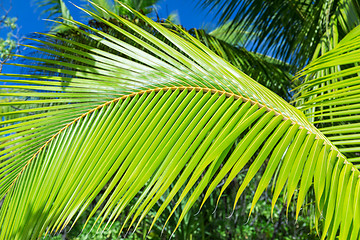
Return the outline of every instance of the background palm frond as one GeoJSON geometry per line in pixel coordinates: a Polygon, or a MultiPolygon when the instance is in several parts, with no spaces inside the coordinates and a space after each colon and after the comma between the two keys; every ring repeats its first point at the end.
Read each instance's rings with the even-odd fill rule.
{"type": "MultiPolygon", "coordinates": [[[[247,32],[250,37],[248,40],[248,45],[252,50],[271,55],[277,58],[290,63],[295,67],[301,68],[313,57],[315,52],[324,51],[324,49],[319,49],[320,42],[325,41],[326,48],[330,48],[334,41],[340,40],[352,29],[359,24],[360,8],[357,1],[328,0],[314,1],[307,0],[275,1],[261,1],[247,0],[243,1],[231,0],[200,0],[197,2],[210,11],[214,11],[220,15],[219,22],[221,25],[228,24],[228,28],[223,30],[230,36],[232,36],[232,32],[237,31],[247,32]]],[[[233,37],[233,43],[237,43],[239,39],[233,37]]]]}
{"type": "MultiPolygon", "coordinates": [[[[36,7],[42,10],[43,11],[39,14],[46,16],[44,17],[50,19],[53,18],[62,18],[66,23],[66,19],[73,19],[73,18],[64,0],[33,0],[34,5],[38,6],[36,7]]],[[[67,29],[64,25],[58,24],[53,24],[51,27],[51,31],[58,32],[66,31],[67,29]]]]}
{"type": "Polygon", "coordinates": [[[359,37],[360,29],[358,26],[344,38],[336,47],[308,65],[299,76],[304,78],[303,84],[298,87],[298,91],[295,99],[297,106],[303,111],[310,121],[314,123],[339,149],[351,161],[358,166],[358,161],[360,161],[359,121],[360,117],[359,102],[360,97],[358,88],[359,70],[359,37]]]}

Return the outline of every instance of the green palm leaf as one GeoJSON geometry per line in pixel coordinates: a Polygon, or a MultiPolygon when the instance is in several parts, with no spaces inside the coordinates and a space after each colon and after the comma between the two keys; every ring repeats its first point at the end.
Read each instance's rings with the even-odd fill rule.
{"type": "Polygon", "coordinates": [[[296,101],[298,106],[313,123],[336,145],[343,154],[347,156],[349,161],[353,162],[357,167],[360,160],[359,122],[360,118],[359,97],[359,61],[359,39],[360,28],[358,27],[351,32],[332,50],[317,59],[307,66],[299,77],[304,77],[304,83],[298,87],[298,91],[296,101]]]}
{"type": "MultiPolygon", "coordinates": [[[[42,9],[41,15],[45,15],[46,18],[63,18],[66,23],[66,19],[73,19],[73,18],[66,4],[63,0],[33,0],[34,4],[38,7],[36,8],[42,9]]],[[[61,32],[66,30],[67,28],[63,25],[59,24],[55,24],[51,27],[51,31],[57,32],[61,32]]]]}
{"type": "MultiPolygon", "coordinates": [[[[28,90],[28,95],[19,94],[19,99],[13,102],[0,102],[1,106],[35,105],[31,115],[14,117],[18,112],[7,112],[0,131],[1,143],[0,197],[5,197],[0,213],[0,238],[5,239],[27,239],[40,238],[42,234],[60,230],[72,221],[76,221],[99,194],[100,198],[90,216],[101,208],[100,221],[104,228],[112,223],[127,207],[131,207],[124,224],[135,225],[143,219],[158,200],[164,195],[165,199],[153,219],[154,223],[176,194],[180,193],[169,219],[181,202],[186,201],[179,221],[181,221],[202,192],[206,192],[203,203],[220,182],[226,179],[221,191],[225,190],[232,180],[247,163],[252,163],[234,201],[235,206],[244,188],[265,163],[266,168],[254,197],[252,208],[272,179],[275,183],[273,207],[284,188],[289,202],[295,196],[297,203],[296,211],[298,215],[308,193],[314,191],[317,217],[325,216],[323,235],[335,236],[339,228],[341,236],[358,237],[358,216],[347,210],[350,205],[356,210],[359,188],[358,171],[324,135],[311,124],[301,112],[218,56],[186,32],[187,40],[181,37],[133,10],[128,9],[149,25],[170,42],[171,46],[133,23],[103,8],[95,6],[119,21],[127,30],[116,25],[89,11],[83,10],[122,35],[126,42],[109,34],[72,20],[74,31],[107,47],[110,51],[47,34],[58,41],[68,42],[79,47],[64,51],[64,45],[55,46],[52,53],[62,56],[63,61],[53,62],[49,59],[31,58],[37,61],[58,64],[58,68],[20,64],[16,65],[60,74],[55,76],[7,74],[14,79],[4,79],[8,88],[28,90]],[[349,205],[334,208],[345,200],[349,205]],[[143,46],[143,49],[135,48],[134,44],[143,46]]],[[[21,113],[26,113],[27,109],[20,109],[21,113]]]]}
{"type": "Polygon", "coordinates": [[[284,63],[276,59],[249,51],[242,47],[232,45],[212,35],[212,33],[208,34],[203,30],[190,29],[189,33],[198,39],[211,50],[224,59],[261,84],[286,99],[290,99],[289,90],[291,87],[291,80],[292,76],[290,73],[291,66],[284,63]],[[274,79],[278,79],[275,82],[274,79]]]}
{"type": "Polygon", "coordinates": [[[264,2],[265,1],[247,0],[242,1],[234,0],[199,0],[198,2],[209,11],[214,11],[219,16],[219,23],[229,39],[234,43],[237,43],[244,37],[239,34],[234,37],[233,33],[237,31],[246,32],[248,37],[246,40],[252,48],[252,50],[260,52],[265,54],[269,53],[279,59],[290,62],[292,66],[301,68],[319,51],[325,50],[318,47],[323,44],[328,48],[332,45],[333,41],[338,41],[333,39],[333,31],[336,31],[335,35],[337,39],[342,39],[348,32],[359,24],[360,9],[358,1],[352,0],[325,0],[321,1],[299,0],[292,0],[286,1],[276,0],[264,2]]]}

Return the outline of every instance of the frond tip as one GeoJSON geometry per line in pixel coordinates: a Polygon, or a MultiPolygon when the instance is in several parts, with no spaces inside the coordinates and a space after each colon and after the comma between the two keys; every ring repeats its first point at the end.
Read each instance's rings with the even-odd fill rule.
{"type": "Polygon", "coordinates": [[[336,147],[347,157],[348,161],[352,162],[356,167],[360,167],[359,163],[360,157],[360,143],[359,138],[360,134],[359,124],[360,116],[359,101],[360,97],[359,90],[359,56],[360,28],[359,26],[354,29],[339,43],[334,48],[311,63],[305,68],[299,77],[304,77],[304,81],[298,88],[296,101],[298,106],[308,118],[312,122],[321,130],[324,135],[329,138],[336,147]]]}

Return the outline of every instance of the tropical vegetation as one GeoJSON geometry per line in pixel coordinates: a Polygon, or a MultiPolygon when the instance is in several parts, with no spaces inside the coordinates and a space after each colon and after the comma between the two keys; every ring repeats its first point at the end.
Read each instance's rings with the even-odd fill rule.
{"type": "MultiPolygon", "coordinates": [[[[237,238],[248,236],[245,232],[227,231],[221,226],[211,225],[209,221],[216,221],[212,212],[217,207],[227,210],[227,214],[238,216],[239,204],[250,215],[260,204],[268,207],[268,215],[274,216],[274,209],[280,209],[278,219],[285,215],[302,223],[300,212],[310,217],[314,225],[313,234],[322,239],[358,239],[360,226],[360,183],[359,174],[360,150],[359,80],[360,6],[356,0],[291,1],[223,0],[199,0],[204,7],[219,12],[219,28],[210,33],[195,29],[188,30],[169,21],[154,21],[147,16],[154,1],[130,1],[125,3],[98,0],[81,9],[90,19],[87,24],[75,20],[61,0],[41,0],[42,6],[50,8],[49,17],[59,14],[64,18],[53,20],[52,31],[29,39],[28,54],[15,55],[24,61],[11,63],[24,73],[2,73],[1,97],[0,164],[0,239],[34,239],[79,227],[78,222],[86,229],[109,231],[114,225],[119,230],[106,236],[124,236],[131,231],[144,238],[158,239],[164,230],[167,238],[173,234],[178,239],[204,238],[220,228],[219,238],[237,238]],[[201,217],[194,215],[197,211],[207,213],[201,217]],[[200,225],[194,228],[194,218],[200,225]]],[[[275,231],[270,234],[264,233],[263,238],[286,238],[275,231]]]]}
{"type": "Polygon", "coordinates": [[[7,61],[11,59],[11,54],[19,51],[18,46],[20,39],[18,32],[18,27],[16,23],[18,18],[11,16],[12,2],[13,1],[9,0],[8,4],[4,5],[3,1],[0,2],[1,7],[0,14],[0,29],[2,33],[0,40],[0,74],[2,71],[2,67],[7,61]]]}

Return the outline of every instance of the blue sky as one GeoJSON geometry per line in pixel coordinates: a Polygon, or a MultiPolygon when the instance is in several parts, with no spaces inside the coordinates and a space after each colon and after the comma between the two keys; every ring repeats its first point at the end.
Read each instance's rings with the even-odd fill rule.
{"type": "MultiPolygon", "coordinates": [[[[213,15],[209,14],[205,11],[196,5],[197,1],[191,0],[160,0],[157,5],[157,10],[160,17],[165,18],[171,13],[175,11],[177,12],[180,18],[180,23],[185,27],[189,29],[193,27],[211,29],[216,26],[213,24],[205,24],[213,21],[213,15]]],[[[46,31],[47,22],[42,19],[45,16],[39,16],[41,11],[34,5],[32,0],[12,0],[12,8],[10,14],[11,17],[17,17],[21,35],[26,35],[33,32],[39,32],[46,31]]],[[[68,6],[72,15],[76,18],[78,15],[77,9],[73,8],[69,2],[65,0],[65,2],[68,6]]],[[[75,4],[81,5],[84,2],[81,0],[71,0],[75,4]]],[[[6,5],[9,0],[0,0],[2,2],[6,5]]],[[[75,20],[81,20],[80,18],[75,20]]]]}

